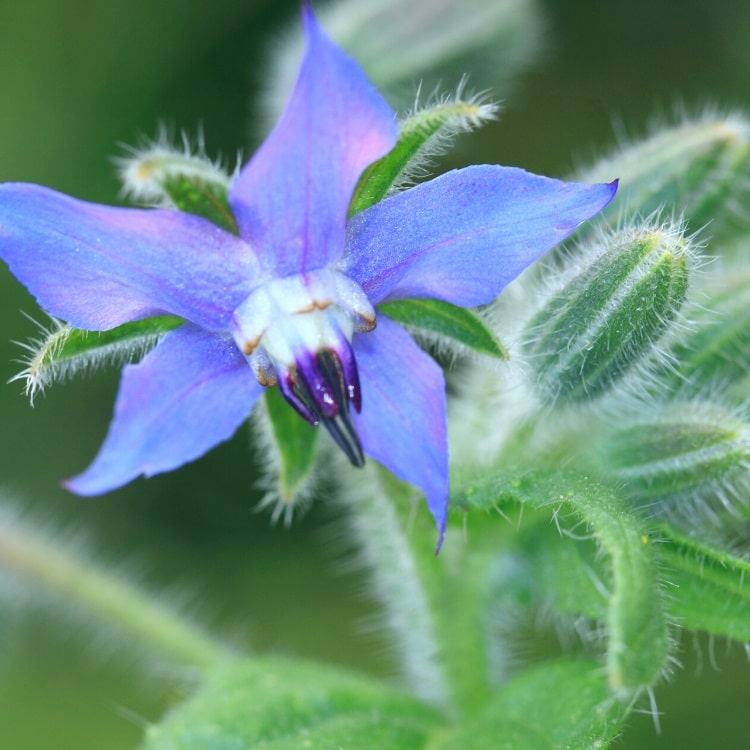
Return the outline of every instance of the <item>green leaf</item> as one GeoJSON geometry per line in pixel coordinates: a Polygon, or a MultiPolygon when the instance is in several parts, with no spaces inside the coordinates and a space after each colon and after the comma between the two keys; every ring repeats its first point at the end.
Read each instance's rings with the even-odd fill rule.
{"type": "Polygon", "coordinates": [[[214,670],[197,694],[169,714],[162,723],[149,727],[143,750],[250,750],[298,750],[302,748],[346,748],[350,750],[371,750],[375,748],[398,748],[402,750],[417,750],[425,747],[428,732],[442,723],[436,712],[413,698],[381,685],[373,680],[318,664],[264,657],[246,660],[214,670]]]}
{"type": "Polygon", "coordinates": [[[496,110],[495,106],[473,99],[464,101],[458,99],[445,101],[419,111],[400,123],[400,134],[396,145],[391,152],[368,167],[361,176],[350,204],[349,215],[353,215],[377,203],[387,196],[393,187],[415,171],[425,158],[435,154],[439,150],[440,144],[458,133],[470,130],[493,118],[496,110]]]}
{"type": "Polygon", "coordinates": [[[671,585],[669,608],[674,617],[682,626],[732,638],[744,643],[750,643],[750,562],[721,549],[693,538],[669,524],[664,524],[661,528],[664,536],[660,539],[659,550],[665,576],[671,585]]]}
{"type": "Polygon", "coordinates": [[[627,714],[626,706],[612,699],[605,677],[598,663],[581,660],[559,660],[531,668],[509,681],[491,697],[488,705],[434,745],[435,750],[558,750],[590,750],[594,748],[606,748],[619,732],[627,714]]]}
{"type": "MultiPolygon", "coordinates": [[[[508,501],[525,503],[538,510],[552,510],[556,523],[574,539],[564,540],[574,546],[576,538],[589,534],[605,554],[607,562],[602,583],[608,594],[599,593],[605,608],[608,642],[606,667],[611,688],[619,695],[627,697],[654,683],[662,673],[669,656],[669,637],[662,593],[657,576],[656,551],[642,519],[628,508],[619,496],[609,488],[567,472],[529,473],[519,478],[487,477],[478,483],[467,484],[453,498],[453,505],[489,509],[508,501]]],[[[532,567],[537,566],[537,579],[544,600],[567,606],[576,601],[576,591],[570,589],[590,570],[580,564],[575,574],[556,564],[559,560],[547,556],[547,545],[543,543],[520,548],[522,553],[529,555],[532,567]],[[558,584],[564,594],[556,603],[558,584]]],[[[590,603],[597,599],[590,582],[581,588],[579,613],[596,616],[601,611],[590,603]]],[[[569,554],[565,564],[575,564],[574,558],[569,554]]]]}
{"type": "Polygon", "coordinates": [[[479,353],[506,360],[510,358],[508,352],[488,325],[475,312],[439,300],[423,299],[411,299],[384,303],[378,307],[390,317],[400,323],[422,329],[456,341],[479,353]]]}
{"type": "Polygon", "coordinates": [[[154,346],[164,334],[181,326],[184,320],[175,316],[159,316],[127,323],[107,331],[95,332],[75,329],[66,324],[55,322],[54,327],[44,332],[42,337],[25,346],[29,352],[25,369],[14,378],[26,380],[26,392],[32,400],[37,392],[43,391],[45,387],[78,373],[88,371],[104,364],[120,364],[136,358],[154,346]]]}
{"type": "Polygon", "coordinates": [[[310,479],[315,466],[316,450],[318,431],[295,412],[281,394],[278,388],[266,388],[265,397],[266,412],[270,423],[273,438],[271,447],[278,461],[278,494],[281,501],[291,506],[304,490],[310,479]]]}

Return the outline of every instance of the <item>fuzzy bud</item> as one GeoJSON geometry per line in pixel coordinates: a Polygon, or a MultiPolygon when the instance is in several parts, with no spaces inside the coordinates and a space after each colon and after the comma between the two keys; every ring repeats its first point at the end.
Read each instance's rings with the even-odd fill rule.
{"type": "Polygon", "coordinates": [[[708,115],[655,131],[643,140],[625,146],[617,153],[601,160],[592,167],[577,174],[584,181],[597,182],[603,175],[609,180],[614,173],[621,179],[616,204],[607,210],[621,216],[647,216],[656,211],[676,212],[683,217],[692,232],[710,223],[713,234],[738,204],[738,195],[747,189],[747,175],[750,170],[750,122],[738,114],[723,116],[708,115]]]}
{"type": "Polygon", "coordinates": [[[697,309],[692,312],[693,323],[672,347],[672,355],[677,364],[676,368],[665,375],[665,384],[669,392],[694,395],[720,389],[724,397],[744,404],[750,393],[748,385],[750,381],[750,274],[746,268],[729,266],[704,289],[697,309]]]}
{"type": "Polygon", "coordinates": [[[659,505],[666,503],[665,510],[683,510],[674,504],[687,500],[716,500],[727,507],[746,485],[750,476],[750,428],[744,420],[716,405],[700,401],[679,402],[671,403],[638,419],[609,435],[597,449],[602,468],[616,480],[624,483],[627,493],[640,504],[650,506],[657,510],[659,505]]]}
{"type": "Polygon", "coordinates": [[[676,317],[685,298],[689,279],[690,254],[689,243],[675,226],[621,230],[605,240],[593,260],[549,299],[546,304],[532,319],[526,330],[524,352],[533,367],[538,391],[544,401],[580,402],[603,393],[653,351],[660,337],[676,317]]]}

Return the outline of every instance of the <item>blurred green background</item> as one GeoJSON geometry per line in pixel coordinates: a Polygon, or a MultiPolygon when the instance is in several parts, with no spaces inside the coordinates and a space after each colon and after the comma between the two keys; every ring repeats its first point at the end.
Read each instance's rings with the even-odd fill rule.
{"type": "MultiPolygon", "coordinates": [[[[87,466],[107,430],[118,377],[111,371],[55,387],[30,409],[18,383],[0,386],[0,486],[19,513],[58,524],[69,534],[82,532],[95,555],[176,600],[190,603],[199,618],[245,646],[329,660],[385,675],[394,674],[394,664],[383,640],[369,626],[375,609],[361,577],[349,566],[339,507],[323,498],[290,528],[271,524],[268,513],[255,513],[259,493],[253,484],[258,462],[246,430],[193,465],[93,500],[74,498],[58,487],[59,480],[87,466]]],[[[21,180],[45,184],[79,197],[106,203],[122,202],[111,158],[144,136],[155,136],[159,123],[194,134],[202,126],[209,155],[249,153],[262,135],[253,102],[264,82],[266,54],[281,27],[297,16],[297,0],[183,0],[176,2],[0,0],[0,181],[21,180]]],[[[545,54],[523,72],[512,90],[496,92],[505,101],[501,121],[462,142],[449,163],[500,162],[560,177],[605,150],[620,132],[638,136],[655,115],[669,115],[678,105],[695,112],[709,103],[750,108],[750,3],[648,0],[619,3],[590,0],[546,0],[545,54]]],[[[9,592],[0,615],[0,749],[115,750],[137,747],[143,722],[154,721],[176,695],[129,657],[127,644],[95,634],[48,608],[24,605],[23,596],[9,592]]],[[[684,670],[656,693],[662,716],[662,737],[656,737],[650,717],[634,717],[620,748],[750,748],[750,719],[744,706],[750,685],[750,668],[742,648],[683,643],[684,670]]],[[[33,337],[36,328],[20,311],[42,319],[34,304],[3,266],[0,270],[0,384],[16,373],[20,350],[10,342],[33,337]]]]}

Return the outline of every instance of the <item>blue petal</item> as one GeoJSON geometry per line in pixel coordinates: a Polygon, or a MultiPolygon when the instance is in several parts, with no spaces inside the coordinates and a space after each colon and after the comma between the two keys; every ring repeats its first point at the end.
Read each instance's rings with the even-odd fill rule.
{"type": "Polygon", "coordinates": [[[21,184],[0,184],[0,256],[46,310],[77,328],[100,331],[139,318],[167,313],[182,316],[208,329],[225,330],[232,310],[257,285],[261,277],[257,261],[247,243],[201,218],[177,211],[114,208],[80,201],[43,187],[21,184]]]}
{"type": "Polygon", "coordinates": [[[346,214],[354,188],[364,168],[391,150],[398,138],[394,113],[366,78],[362,70],[321,32],[309,8],[305,5],[304,16],[307,39],[307,49],[295,88],[280,120],[266,141],[240,174],[230,190],[230,200],[241,234],[256,250],[264,266],[279,277],[325,267],[343,251],[346,214]]]}
{"type": "Polygon", "coordinates": [[[359,369],[362,392],[362,412],[350,415],[365,452],[388,468],[395,475],[419,488],[425,495],[428,507],[436,522],[439,533],[438,549],[446,528],[448,501],[448,459],[445,387],[442,371],[436,363],[420,349],[403,329],[380,313],[376,330],[355,336],[353,343],[359,369]]]}
{"type": "Polygon", "coordinates": [[[80,495],[96,495],[117,488],[142,474],[148,476],[173,469],[202,455],[216,444],[229,438],[247,417],[262,389],[253,376],[246,362],[232,341],[204,331],[189,323],[168,334],[139,364],[125,367],[109,433],[96,459],[84,473],[66,482],[67,488],[80,495]]]}
{"type": "Polygon", "coordinates": [[[530,174],[520,169],[485,165],[453,171],[387,199],[352,218],[349,227],[346,253],[337,265],[343,272],[359,282],[373,303],[402,298],[435,298],[463,306],[473,306],[490,302],[512,280],[529,265],[573,232],[578,225],[598,212],[610,202],[616,191],[616,183],[593,185],[569,183],[530,174]]]}

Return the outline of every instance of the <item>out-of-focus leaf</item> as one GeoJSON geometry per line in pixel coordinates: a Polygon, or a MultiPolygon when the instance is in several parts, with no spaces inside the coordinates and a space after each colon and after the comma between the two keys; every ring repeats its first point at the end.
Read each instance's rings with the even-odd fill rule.
{"type": "Polygon", "coordinates": [[[427,734],[442,723],[435,711],[413,698],[380,685],[375,681],[317,664],[266,657],[246,660],[214,670],[202,688],[189,700],[175,709],[160,723],[149,727],[143,750],[287,750],[305,748],[371,750],[375,748],[398,748],[402,750],[421,750],[426,747],[427,734]]]}

